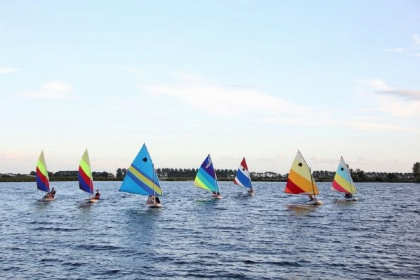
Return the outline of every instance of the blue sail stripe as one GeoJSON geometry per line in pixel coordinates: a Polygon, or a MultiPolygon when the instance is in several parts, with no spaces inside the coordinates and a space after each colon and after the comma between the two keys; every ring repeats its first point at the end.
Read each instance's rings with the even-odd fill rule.
{"type": "Polygon", "coordinates": [[[337,172],[341,177],[347,181],[349,181],[350,183],[351,180],[349,172],[346,171],[346,168],[340,165],[339,166],[337,169],[337,172]],[[344,170],[341,170],[342,169],[344,170]]]}
{"type": "Polygon", "coordinates": [[[219,192],[219,189],[217,184],[215,180],[209,175],[205,171],[201,172],[199,171],[197,175],[197,176],[202,183],[211,190],[217,192],[219,192]]]}
{"type": "Polygon", "coordinates": [[[204,178],[206,182],[211,185],[213,189],[218,189],[217,183],[215,178],[209,174],[207,173],[205,169],[200,167],[199,172],[198,170],[198,175],[201,175],[201,177],[200,179],[203,181],[201,178],[203,178],[204,178]]]}
{"type": "Polygon", "coordinates": [[[46,184],[43,183],[41,179],[37,176],[36,175],[37,187],[38,189],[45,192],[48,192],[48,188],[47,188],[46,184]]]}
{"type": "Polygon", "coordinates": [[[149,193],[140,186],[140,181],[131,173],[127,172],[122,185],[120,189],[120,191],[137,194],[146,195],[150,195],[150,193],[149,193]]]}
{"type": "Polygon", "coordinates": [[[88,193],[92,194],[91,191],[90,186],[84,182],[84,181],[80,174],[78,174],[79,180],[79,188],[84,191],[88,193]]]}
{"type": "Polygon", "coordinates": [[[251,188],[252,186],[251,187],[251,182],[250,178],[249,178],[242,172],[240,171],[242,170],[238,170],[237,174],[236,172],[236,177],[238,180],[244,187],[251,188]]]}

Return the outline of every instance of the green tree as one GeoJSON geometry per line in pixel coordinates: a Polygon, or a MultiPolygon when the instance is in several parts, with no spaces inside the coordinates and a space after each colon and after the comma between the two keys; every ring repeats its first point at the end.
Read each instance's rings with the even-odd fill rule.
{"type": "Polygon", "coordinates": [[[416,162],[413,166],[413,171],[414,179],[416,182],[420,182],[420,162],[416,162]]]}
{"type": "Polygon", "coordinates": [[[118,180],[122,180],[123,178],[123,173],[121,168],[118,168],[116,172],[116,177],[118,180]]]}

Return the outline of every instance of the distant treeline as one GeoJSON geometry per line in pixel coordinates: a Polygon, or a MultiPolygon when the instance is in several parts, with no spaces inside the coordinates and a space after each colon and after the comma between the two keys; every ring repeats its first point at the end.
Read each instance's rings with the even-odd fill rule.
{"type": "MultiPolygon", "coordinates": [[[[351,176],[355,182],[420,182],[420,162],[416,162],[413,167],[413,173],[398,173],[376,172],[365,172],[359,169],[354,170],[350,169],[351,176]]],[[[197,169],[158,168],[156,171],[158,176],[161,181],[179,181],[194,180],[197,169]]],[[[288,173],[283,175],[273,172],[251,172],[251,177],[252,181],[265,181],[270,182],[275,181],[279,182],[287,180],[288,173]]],[[[117,168],[116,174],[105,172],[92,172],[93,179],[97,181],[122,181],[126,173],[126,168],[117,168]]],[[[31,171],[29,175],[21,174],[0,174],[0,181],[5,182],[30,182],[35,181],[35,171],[31,171]]],[[[78,181],[78,171],[58,171],[57,173],[49,172],[50,181],[78,181]]],[[[317,182],[331,182],[335,174],[335,171],[314,171],[313,176],[317,182]]],[[[216,169],[217,178],[221,181],[232,181],[236,174],[236,170],[226,169],[216,169]]]]}

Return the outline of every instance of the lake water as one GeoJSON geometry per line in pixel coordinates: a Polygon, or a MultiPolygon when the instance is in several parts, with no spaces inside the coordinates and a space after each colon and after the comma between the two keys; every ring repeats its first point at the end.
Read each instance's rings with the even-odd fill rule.
{"type": "Polygon", "coordinates": [[[219,182],[224,199],[217,201],[209,199],[210,193],[193,186],[192,182],[162,182],[164,209],[147,209],[145,205],[146,197],[117,191],[122,182],[94,182],[101,192],[103,200],[95,204],[82,204],[87,195],[78,189],[77,182],[51,182],[57,191],[56,201],[46,203],[36,202],[44,194],[36,189],[35,183],[0,183],[2,198],[0,209],[0,278],[7,279],[420,279],[420,184],[408,184],[370,183],[357,184],[359,201],[342,203],[342,194],[330,191],[330,183],[318,183],[324,205],[314,207],[295,207],[291,205],[307,199],[282,193],[286,183],[254,183],[256,195],[252,197],[242,195],[247,191],[229,182],[219,182]]]}

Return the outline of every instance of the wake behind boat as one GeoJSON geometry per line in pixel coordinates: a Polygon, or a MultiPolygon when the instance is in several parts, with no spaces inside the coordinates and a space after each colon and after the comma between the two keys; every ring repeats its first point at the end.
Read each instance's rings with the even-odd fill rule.
{"type": "Polygon", "coordinates": [[[199,169],[198,170],[194,181],[194,185],[201,188],[212,192],[212,198],[217,199],[222,199],[222,197],[220,193],[218,185],[217,178],[210,155],[210,153],[203,162],[199,169]]]}
{"type": "Polygon", "coordinates": [[[285,193],[292,194],[309,195],[309,200],[304,204],[311,205],[320,205],[323,203],[314,196],[320,194],[316,184],[316,183],[312,175],[311,170],[304,159],[299,150],[295,158],[289,173],[285,189],[285,193]]]}
{"type": "Polygon", "coordinates": [[[161,208],[162,205],[158,196],[162,196],[162,192],[159,180],[156,172],[154,168],[154,165],[145,144],[143,145],[130,167],[128,169],[126,175],[122,184],[119,190],[123,192],[131,193],[148,196],[148,200],[146,204],[149,208],[161,208]]]}

